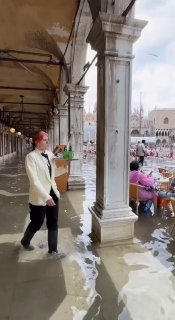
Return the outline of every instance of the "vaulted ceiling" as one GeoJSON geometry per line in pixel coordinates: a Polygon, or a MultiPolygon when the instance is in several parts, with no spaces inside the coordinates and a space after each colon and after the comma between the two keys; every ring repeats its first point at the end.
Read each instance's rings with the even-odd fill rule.
{"type": "Polygon", "coordinates": [[[57,99],[58,94],[54,94],[57,87],[57,93],[59,89],[60,74],[61,68],[66,67],[66,63],[64,55],[65,49],[69,39],[77,9],[79,0],[69,0],[67,5],[64,0],[7,0],[9,1],[0,0],[0,102],[0,109],[3,110],[3,117],[7,117],[10,125],[22,126],[25,133],[29,127],[37,128],[46,127],[48,123],[48,116],[50,108],[52,108],[54,97],[57,99]]]}

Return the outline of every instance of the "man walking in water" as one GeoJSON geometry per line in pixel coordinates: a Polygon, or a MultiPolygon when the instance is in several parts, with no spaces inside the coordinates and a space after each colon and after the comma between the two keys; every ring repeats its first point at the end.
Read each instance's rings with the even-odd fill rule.
{"type": "Polygon", "coordinates": [[[145,152],[146,152],[145,143],[145,139],[144,141],[143,139],[141,143],[138,143],[137,148],[137,155],[139,158],[139,162],[143,167],[145,152]]]}

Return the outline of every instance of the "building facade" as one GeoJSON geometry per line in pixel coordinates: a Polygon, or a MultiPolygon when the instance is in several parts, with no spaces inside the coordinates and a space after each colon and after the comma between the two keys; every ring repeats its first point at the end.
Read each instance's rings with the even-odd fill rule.
{"type": "Polygon", "coordinates": [[[139,111],[139,109],[135,109],[132,113],[131,118],[131,126],[130,130],[131,132],[131,136],[154,136],[155,132],[154,125],[153,121],[147,117],[144,116],[144,114],[143,107],[141,107],[139,111]]]}
{"type": "Polygon", "coordinates": [[[131,133],[131,137],[138,136],[155,136],[156,138],[156,144],[163,144],[163,145],[175,142],[175,108],[171,108],[165,109],[155,108],[155,109],[149,112],[147,118],[145,115],[144,117],[143,109],[135,109],[132,114],[131,117],[131,126],[130,131],[131,133]]]}
{"type": "Polygon", "coordinates": [[[149,122],[150,120],[153,124],[155,132],[156,138],[156,143],[158,144],[160,143],[165,144],[173,142],[173,140],[175,136],[174,134],[175,130],[175,108],[161,109],[155,108],[155,109],[150,112],[149,112],[148,116],[149,122]]]}
{"type": "Polygon", "coordinates": [[[91,112],[86,112],[84,109],[84,143],[86,143],[91,142],[96,143],[96,129],[97,125],[96,122],[97,121],[96,116],[96,106],[95,106],[93,111],[91,112]]]}

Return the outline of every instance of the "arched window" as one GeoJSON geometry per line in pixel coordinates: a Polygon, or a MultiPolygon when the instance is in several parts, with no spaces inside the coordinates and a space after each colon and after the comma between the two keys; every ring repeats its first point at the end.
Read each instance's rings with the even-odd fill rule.
{"type": "Polygon", "coordinates": [[[158,144],[159,145],[161,141],[162,140],[158,139],[156,140],[156,144],[158,144]]]}
{"type": "Polygon", "coordinates": [[[135,129],[136,130],[132,130],[131,132],[131,136],[139,136],[139,131],[135,129]]]}
{"type": "Polygon", "coordinates": [[[167,124],[169,123],[169,120],[166,116],[164,119],[164,122],[162,123],[167,124]]]}

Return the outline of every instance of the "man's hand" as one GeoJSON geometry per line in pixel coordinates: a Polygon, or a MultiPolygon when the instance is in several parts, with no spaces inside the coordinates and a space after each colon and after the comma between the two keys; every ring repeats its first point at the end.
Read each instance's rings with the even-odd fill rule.
{"type": "Polygon", "coordinates": [[[51,198],[47,200],[46,203],[48,206],[52,206],[56,205],[53,199],[51,198]]]}

